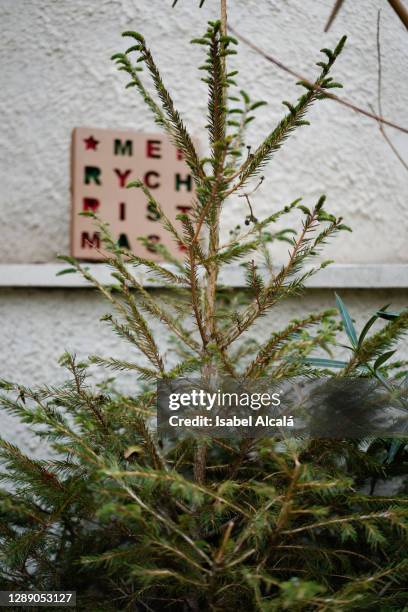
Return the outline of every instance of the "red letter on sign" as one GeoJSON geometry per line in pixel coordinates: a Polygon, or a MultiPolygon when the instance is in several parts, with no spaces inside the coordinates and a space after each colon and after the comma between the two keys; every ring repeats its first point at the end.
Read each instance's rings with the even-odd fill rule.
{"type": "Polygon", "coordinates": [[[124,187],[126,186],[126,180],[129,175],[131,172],[131,170],[122,171],[118,169],[115,169],[115,173],[116,173],[119,179],[119,186],[123,188],[124,187]]]}
{"type": "Polygon", "coordinates": [[[178,205],[176,206],[177,210],[179,210],[184,214],[188,214],[189,212],[192,208],[192,206],[186,205],[178,205]]]}
{"type": "Polygon", "coordinates": [[[162,157],[160,153],[161,151],[160,146],[161,148],[161,141],[159,140],[148,140],[146,144],[146,154],[148,158],[154,158],[159,159],[162,157]]]}
{"type": "Polygon", "coordinates": [[[159,173],[158,173],[154,171],[150,171],[145,174],[144,178],[144,182],[147,187],[151,189],[154,189],[160,187],[160,183],[158,182],[152,182],[151,177],[160,177],[159,173]]]}
{"type": "Polygon", "coordinates": [[[92,210],[90,211],[94,212],[99,208],[100,204],[99,200],[95,198],[91,198],[85,197],[83,199],[83,211],[87,211],[92,210]]]}
{"type": "Polygon", "coordinates": [[[87,232],[82,232],[81,237],[81,247],[84,248],[86,247],[93,248],[95,247],[98,248],[100,247],[100,233],[98,232],[94,232],[92,239],[87,232]]]}

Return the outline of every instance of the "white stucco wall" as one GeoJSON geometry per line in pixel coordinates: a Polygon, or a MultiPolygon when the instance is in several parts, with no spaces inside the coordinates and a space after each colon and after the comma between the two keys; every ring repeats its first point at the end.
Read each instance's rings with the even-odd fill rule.
{"type": "MultiPolygon", "coordinates": [[[[110,62],[110,54],[128,47],[128,40],[121,39],[121,32],[129,28],[143,31],[166,81],[193,134],[202,141],[206,96],[197,67],[203,61],[202,50],[188,41],[205,30],[207,19],[217,17],[218,0],[207,0],[200,11],[196,0],[179,0],[176,10],[171,8],[171,0],[0,0],[1,41],[0,112],[2,119],[0,142],[2,153],[0,221],[2,231],[0,261],[50,261],[57,252],[68,250],[69,194],[69,142],[73,126],[125,127],[154,131],[155,125],[134,90],[123,90],[126,79],[110,62]]],[[[406,173],[385,144],[375,123],[327,100],[315,106],[310,115],[312,126],[298,131],[277,155],[267,173],[267,180],[255,203],[259,215],[303,195],[307,202],[326,191],[333,211],[343,214],[354,230],[353,235],[340,238],[332,249],[337,261],[358,262],[402,261],[408,254],[404,246],[408,224],[408,215],[404,214],[406,173]]],[[[408,125],[406,64],[408,56],[407,33],[398,18],[384,0],[363,0],[347,2],[327,35],[322,31],[333,2],[328,0],[230,0],[230,23],[289,66],[310,77],[316,74],[315,62],[322,59],[318,49],[332,45],[346,32],[349,42],[333,73],[346,87],[341,93],[361,106],[376,104],[377,72],[376,49],[376,10],[382,6],[383,106],[385,116],[408,125]]],[[[301,91],[290,77],[242,46],[237,62],[242,85],[256,97],[270,101],[251,128],[248,142],[256,145],[284,111],[282,99],[294,100],[301,91]]],[[[243,199],[235,199],[229,204],[230,220],[245,216],[243,199]]],[[[390,130],[390,134],[401,146],[408,138],[390,130]]]]}
{"type": "MultiPolygon", "coordinates": [[[[203,32],[207,20],[217,16],[218,0],[207,0],[200,11],[197,0],[179,0],[176,10],[171,8],[171,0],[0,0],[0,66],[1,163],[0,168],[0,263],[50,262],[69,248],[69,148],[72,127],[83,125],[155,130],[152,119],[133,90],[124,90],[125,79],[108,60],[111,54],[128,46],[119,34],[127,28],[142,31],[154,53],[165,80],[194,135],[201,142],[204,136],[205,87],[196,68],[202,60],[202,50],[187,41],[203,32]]],[[[340,263],[408,263],[407,231],[408,223],[406,196],[407,172],[390,151],[374,122],[328,100],[315,106],[309,116],[313,126],[300,129],[276,156],[254,201],[258,218],[301,195],[309,204],[323,192],[328,193],[328,208],[352,226],[353,234],[344,233],[324,254],[340,263]]],[[[361,106],[376,105],[377,74],[376,43],[377,9],[382,8],[383,115],[408,126],[407,33],[388,3],[378,0],[347,1],[328,34],[322,31],[334,0],[230,0],[230,23],[265,50],[307,77],[314,77],[320,47],[331,46],[346,32],[350,40],[333,73],[346,87],[339,93],[361,106]]],[[[98,297],[86,290],[6,290],[0,290],[0,376],[28,383],[51,382],[61,374],[55,361],[65,347],[83,356],[93,352],[124,354],[117,339],[97,321],[106,308],[98,297]]],[[[266,99],[270,102],[251,126],[247,143],[256,145],[283,113],[282,99],[294,100],[300,91],[291,78],[242,45],[236,64],[240,71],[241,84],[256,99],[266,99]]],[[[359,292],[347,294],[352,311],[360,321],[379,305],[392,299],[396,309],[407,305],[407,292],[359,292]]],[[[263,332],[294,315],[333,302],[332,291],[312,291],[307,299],[291,303],[271,319],[263,319],[263,332]]],[[[225,216],[225,226],[241,221],[246,213],[242,198],[230,201],[225,216]]],[[[408,136],[389,129],[389,135],[408,159],[408,136]]],[[[20,437],[9,422],[6,428],[11,437],[20,437]]]]}

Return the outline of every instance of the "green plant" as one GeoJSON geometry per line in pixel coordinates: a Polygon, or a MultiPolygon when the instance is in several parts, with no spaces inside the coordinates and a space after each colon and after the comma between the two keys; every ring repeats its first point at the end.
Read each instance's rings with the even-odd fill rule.
{"type": "MultiPolygon", "coordinates": [[[[133,362],[93,355],[91,363],[136,373],[142,382],[133,396],[125,396],[107,384],[93,388],[88,377],[89,363],[78,363],[73,355],[64,355],[61,362],[71,375],[65,385],[32,390],[3,380],[2,407],[32,427],[39,438],[47,440],[54,456],[37,461],[3,439],[0,444],[2,480],[10,485],[0,490],[0,568],[2,589],[77,589],[80,610],[323,610],[370,609],[399,610],[407,605],[405,544],[406,538],[406,500],[402,495],[376,496],[363,493],[362,484],[387,472],[377,447],[363,448],[358,441],[338,440],[184,440],[171,446],[158,439],[151,421],[156,398],[153,382],[195,371],[208,378],[217,370],[232,376],[281,378],[304,372],[306,359],[318,347],[330,354],[338,326],[330,310],[291,322],[260,345],[247,337],[253,323],[278,303],[303,291],[305,281],[328,263],[303,269],[329,238],[348,227],[325,210],[324,196],[310,210],[298,200],[262,220],[256,220],[251,203],[252,193],[242,191],[253,181],[260,185],[259,174],[292,131],[305,124],[304,114],[313,102],[324,99],[326,90],[339,86],[328,74],[344,45],[344,37],[333,51],[326,48],[315,84],[299,83],[307,89],[295,104],[284,102],[289,112],[253,152],[245,149],[245,129],[262,103],[253,101],[246,92],[234,95],[236,71],[229,72],[227,64],[237,42],[226,33],[225,21],[212,21],[203,37],[193,41],[205,48],[204,78],[209,90],[208,119],[210,157],[200,159],[142,35],[126,31],[136,44],[113,58],[130,77],[129,87],[136,88],[160,125],[182,151],[197,185],[192,216],[178,215],[178,225],[172,223],[147,188],[138,181],[128,187],[142,189],[167,231],[186,249],[185,261],[177,262],[161,247],[155,248],[172,267],[141,258],[116,245],[103,221],[98,222],[116,285],[102,287],[85,266],[68,257],[63,258],[103,293],[114,311],[104,318],[118,335],[138,350],[139,358],[133,362]],[[220,244],[219,228],[221,211],[233,194],[245,195],[249,208],[245,230],[234,229],[227,244],[220,244]],[[247,291],[239,296],[217,286],[221,266],[246,257],[247,291]],[[152,330],[153,319],[171,335],[181,359],[169,367],[152,330]],[[146,290],[132,273],[132,266],[142,266],[165,282],[168,290],[162,297],[146,290]],[[276,274],[271,265],[267,244],[272,240],[291,240],[288,262],[276,274]],[[269,230],[280,217],[296,210],[303,215],[300,232],[269,230]],[[154,99],[140,79],[141,64],[151,76],[159,102],[154,99]],[[258,250],[265,254],[267,275],[251,259],[258,250]],[[131,63],[131,53],[138,55],[136,64],[131,63]]],[[[405,313],[397,317],[381,338],[366,337],[360,351],[385,350],[408,326],[405,313]]],[[[342,312],[346,330],[351,333],[350,319],[342,312]]],[[[398,461],[407,460],[402,448],[398,461]]]]}
{"type": "MultiPolygon", "coordinates": [[[[304,363],[314,367],[332,369],[341,369],[341,376],[349,376],[357,372],[364,376],[371,376],[375,378],[390,392],[397,388],[395,384],[405,389],[408,379],[408,373],[405,368],[407,364],[399,361],[389,362],[390,358],[395,355],[397,349],[387,350],[394,345],[396,339],[405,332],[408,318],[408,311],[397,313],[388,311],[390,304],[382,306],[367,322],[358,336],[351,317],[345,305],[340,296],[336,295],[336,300],[350,345],[346,347],[352,355],[348,361],[308,357],[304,358],[304,363]],[[375,323],[381,319],[389,322],[374,334],[367,338],[368,333],[375,323]],[[390,374],[394,375],[390,380],[390,374]]],[[[392,439],[385,442],[387,453],[384,459],[387,463],[393,463],[398,453],[404,453],[406,441],[402,439],[392,439]]],[[[408,403],[405,398],[401,396],[399,403],[404,410],[408,411],[408,403]]],[[[379,441],[374,441],[375,445],[379,441]]]]}

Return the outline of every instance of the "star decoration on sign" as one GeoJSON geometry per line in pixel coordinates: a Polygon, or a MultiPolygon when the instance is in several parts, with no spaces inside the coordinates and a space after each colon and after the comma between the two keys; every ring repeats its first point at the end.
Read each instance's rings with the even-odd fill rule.
{"type": "Polygon", "coordinates": [[[97,141],[92,135],[85,139],[84,139],[86,150],[97,150],[97,147],[99,143],[99,141],[97,141]]]}

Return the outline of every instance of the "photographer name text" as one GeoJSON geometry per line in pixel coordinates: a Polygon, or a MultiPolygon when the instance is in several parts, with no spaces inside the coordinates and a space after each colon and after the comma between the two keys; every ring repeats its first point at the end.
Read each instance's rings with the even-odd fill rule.
{"type": "Polygon", "coordinates": [[[251,414],[243,418],[235,415],[231,417],[221,417],[217,415],[213,417],[200,415],[192,417],[186,417],[178,415],[173,415],[169,417],[168,422],[170,426],[175,427],[201,428],[210,427],[224,427],[228,428],[233,427],[294,427],[294,420],[292,416],[283,415],[279,417],[272,417],[260,415],[254,416],[251,414]]]}

